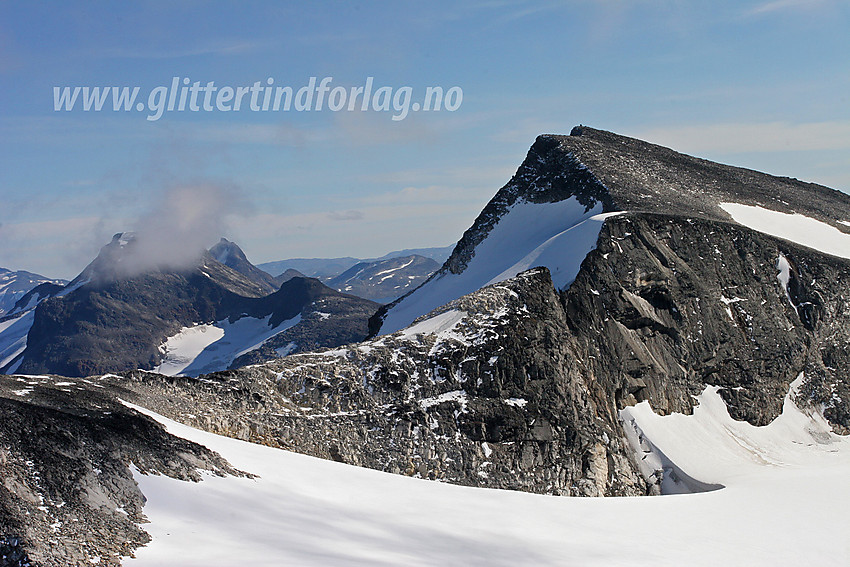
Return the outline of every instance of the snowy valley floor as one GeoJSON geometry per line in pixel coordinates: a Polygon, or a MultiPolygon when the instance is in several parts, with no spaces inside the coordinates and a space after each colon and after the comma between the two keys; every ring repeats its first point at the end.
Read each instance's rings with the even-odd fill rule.
{"type": "Polygon", "coordinates": [[[151,523],[143,526],[154,538],[127,566],[416,565],[581,565],[620,566],[657,565],[850,565],[850,440],[831,434],[821,419],[802,414],[788,397],[782,416],[765,428],[731,420],[715,388],[708,387],[693,415],[657,416],[645,402],[622,413],[628,428],[637,426],[654,448],[698,481],[722,484],[725,488],[711,492],[653,497],[592,499],[541,496],[517,492],[469,488],[404,477],[313,458],[205,433],[145,411],[167,426],[170,432],[213,448],[239,469],[258,475],[255,479],[207,476],[199,483],[188,483],[161,476],[134,474],[148,500],[144,510],[151,523]]]}

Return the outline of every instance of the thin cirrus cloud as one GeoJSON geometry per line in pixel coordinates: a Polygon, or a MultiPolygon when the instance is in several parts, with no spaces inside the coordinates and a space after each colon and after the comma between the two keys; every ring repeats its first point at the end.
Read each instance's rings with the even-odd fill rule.
{"type": "Polygon", "coordinates": [[[746,11],[744,15],[751,16],[767,15],[790,10],[809,10],[824,7],[832,2],[829,0],[774,0],[761,3],[746,11]]]}
{"type": "Polygon", "coordinates": [[[829,122],[794,123],[786,122],[742,123],[729,123],[663,127],[644,130],[636,134],[640,138],[684,151],[691,152],[754,153],[766,152],[850,150],[850,121],[833,121],[829,122]]]}

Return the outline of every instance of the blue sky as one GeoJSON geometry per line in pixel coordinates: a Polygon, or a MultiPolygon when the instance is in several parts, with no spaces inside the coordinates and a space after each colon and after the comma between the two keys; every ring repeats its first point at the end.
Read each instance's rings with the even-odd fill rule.
{"type": "Polygon", "coordinates": [[[565,133],[580,123],[656,142],[702,157],[850,190],[850,3],[827,0],[719,1],[715,2],[591,0],[556,2],[495,1],[475,2],[203,3],[199,2],[81,3],[2,3],[0,13],[0,266],[68,278],[79,272],[113,233],[125,230],[155,231],[174,246],[212,244],[222,235],[239,242],[254,263],[292,257],[379,256],[394,249],[454,244],[492,195],[510,178],[538,133],[565,133]],[[273,78],[276,86],[302,87],[310,77],[333,77],[333,86],[356,87],[372,76],[376,85],[413,88],[413,101],[429,86],[461,87],[464,99],[456,111],[410,113],[404,120],[391,120],[392,112],[367,111],[255,112],[172,112],[153,122],[140,112],[53,110],[53,86],[139,86],[143,101],[154,87],[169,85],[174,77],[237,87],[273,78]]]}

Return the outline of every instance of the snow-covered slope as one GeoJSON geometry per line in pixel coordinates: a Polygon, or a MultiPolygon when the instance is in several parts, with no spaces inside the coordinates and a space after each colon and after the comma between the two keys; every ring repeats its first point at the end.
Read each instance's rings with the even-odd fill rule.
{"type": "MultiPolygon", "coordinates": [[[[60,285],[68,283],[63,280],[53,280],[40,275],[24,271],[11,271],[4,268],[0,268],[0,317],[12,310],[17,302],[22,298],[31,290],[40,284],[49,283],[60,285]]],[[[21,310],[25,310],[30,307],[25,307],[21,310]]]]}
{"type": "Polygon", "coordinates": [[[763,233],[778,237],[839,257],[850,259],[850,234],[826,223],[802,214],[789,214],[762,207],[735,203],[721,203],[720,206],[738,223],[763,233]]]}
{"type": "Polygon", "coordinates": [[[241,318],[232,323],[227,319],[211,324],[201,324],[184,328],[178,333],[168,338],[161,347],[164,357],[162,363],[153,370],[166,375],[195,376],[228,368],[236,358],[261,347],[269,339],[300,322],[301,318],[300,314],[273,327],[270,321],[271,315],[262,318],[246,317],[241,318]]]}
{"type": "Polygon", "coordinates": [[[381,303],[388,303],[416,288],[441,266],[436,261],[422,256],[412,255],[408,256],[397,256],[386,259],[359,263],[327,282],[327,285],[341,292],[372,300],[381,303]]]}
{"type": "Polygon", "coordinates": [[[574,196],[555,203],[535,203],[522,200],[515,203],[498,220],[485,239],[475,249],[474,255],[460,274],[443,270],[413,292],[402,299],[387,312],[381,328],[382,334],[395,332],[405,327],[418,317],[440,306],[489,284],[506,280],[532,267],[545,266],[550,270],[554,284],[560,289],[572,282],[584,258],[595,246],[601,226],[608,214],[603,214],[601,202],[590,208],[580,203],[574,196]]]}
{"type": "Polygon", "coordinates": [[[27,335],[32,325],[34,314],[31,310],[22,315],[0,322],[0,372],[11,374],[16,371],[21,361],[19,357],[25,349],[27,344],[27,335]]]}
{"type": "Polygon", "coordinates": [[[732,421],[714,387],[702,393],[694,415],[657,416],[646,402],[623,411],[624,426],[640,433],[644,445],[663,455],[696,479],[725,486],[712,492],[661,497],[590,499],[540,496],[517,492],[461,487],[402,477],[313,458],[204,433],[151,414],[176,434],[214,449],[238,468],[259,476],[252,479],[206,475],[201,483],[182,482],[163,476],[134,475],[147,499],[144,511],[151,523],[144,526],[154,540],[124,564],[131,566],[178,564],[186,566],[250,565],[605,565],[639,566],[644,565],[846,565],[850,558],[846,537],[850,522],[844,510],[850,499],[850,440],[830,434],[821,419],[805,415],[787,398],[783,414],[768,426],[759,428],[732,421]]]}

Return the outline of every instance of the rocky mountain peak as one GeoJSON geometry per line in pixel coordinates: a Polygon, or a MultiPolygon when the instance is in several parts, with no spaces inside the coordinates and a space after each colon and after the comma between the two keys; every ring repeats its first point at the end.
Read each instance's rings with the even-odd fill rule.
{"type": "Polygon", "coordinates": [[[266,293],[271,293],[277,290],[285,279],[276,278],[251,263],[244,252],[237,244],[222,237],[218,243],[209,249],[209,254],[216,260],[245,276],[263,288],[266,293]]]}
{"type": "Polygon", "coordinates": [[[569,136],[546,134],[538,136],[515,175],[495,195],[458,242],[446,264],[418,288],[382,309],[370,322],[372,332],[394,331],[437,306],[437,301],[447,301],[484,284],[503,279],[535,265],[546,265],[556,274],[561,267],[565,276],[555,278],[562,285],[569,284],[578,266],[570,255],[585,254],[596,245],[587,222],[603,221],[609,213],[673,215],[680,218],[735,222],[723,207],[727,204],[754,206],[785,214],[801,214],[844,231],[837,219],[850,218],[850,195],[819,185],[721,164],[687,155],[656,144],[581,125],[573,128],[569,136]],[[514,244],[521,240],[527,242],[523,251],[514,244]],[[562,258],[569,258],[568,266],[563,265],[562,258]]]}
{"type": "Polygon", "coordinates": [[[112,240],[110,244],[114,243],[123,248],[132,242],[137,241],[137,234],[132,231],[127,231],[114,234],[112,240]]]}
{"type": "Polygon", "coordinates": [[[226,265],[234,259],[237,260],[247,261],[247,258],[242,250],[237,244],[222,237],[218,243],[209,249],[210,254],[218,261],[226,265]]]}

